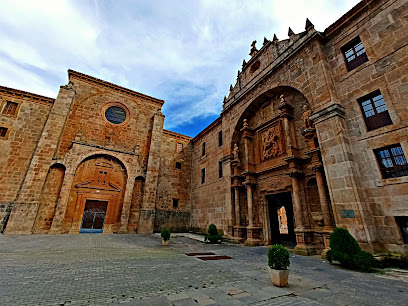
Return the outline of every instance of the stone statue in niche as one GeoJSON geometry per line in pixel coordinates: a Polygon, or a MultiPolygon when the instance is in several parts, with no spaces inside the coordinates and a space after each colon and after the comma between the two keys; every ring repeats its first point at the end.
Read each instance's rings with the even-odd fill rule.
{"type": "Polygon", "coordinates": [[[302,119],[303,120],[305,129],[314,128],[313,122],[309,119],[312,113],[308,104],[306,104],[303,106],[303,110],[302,119]]]}
{"type": "Polygon", "coordinates": [[[234,143],[233,154],[232,152],[233,156],[233,160],[235,161],[239,161],[239,148],[237,143],[234,143]]]}
{"type": "Polygon", "coordinates": [[[263,160],[273,158],[278,156],[284,153],[282,141],[282,137],[279,124],[274,126],[270,127],[262,134],[262,158],[263,160]]]}

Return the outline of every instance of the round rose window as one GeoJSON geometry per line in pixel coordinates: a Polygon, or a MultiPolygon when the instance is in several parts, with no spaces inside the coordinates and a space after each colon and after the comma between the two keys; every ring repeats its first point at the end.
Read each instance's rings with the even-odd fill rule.
{"type": "Polygon", "coordinates": [[[107,108],[105,112],[105,118],[110,122],[114,124],[119,124],[123,123],[126,119],[126,113],[124,109],[118,106],[112,106],[108,108],[107,108]]]}

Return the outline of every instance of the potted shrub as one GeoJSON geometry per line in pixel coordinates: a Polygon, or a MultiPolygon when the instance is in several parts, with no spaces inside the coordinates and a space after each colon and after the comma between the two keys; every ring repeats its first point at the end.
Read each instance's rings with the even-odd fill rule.
{"type": "Polygon", "coordinates": [[[268,270],[273,284],[279,287],[283,287],[287,286],[289,272],[288,268],[290,264],[290,256],[288,250],[284,246],[280,245],[274,245],[269,248],[268,253],[268,270]]]}
{"type": "Polygon", "coordinates": [[[162,245],[166,246],[168,245],[171,233],[169,229],[163,228],[165,229],[162,229],[161,233],[162,241],[162,245]]]}
{"type": "Polygon", "coordinates": [[[212,224],[209,226],[208,235],[205,235],[205,240],[203,241],[207,241],[212,244],[217,243],[221,241],[221,235],[218,234],[218,232],[217,227],[213,224],[212,224]]]}

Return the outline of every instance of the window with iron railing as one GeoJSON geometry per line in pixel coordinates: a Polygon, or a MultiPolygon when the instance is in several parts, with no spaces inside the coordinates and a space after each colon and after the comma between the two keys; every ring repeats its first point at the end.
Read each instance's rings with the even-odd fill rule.
{"type": "Polygon", "coordinates": [[[408,167],[407,160],[400,144],[390,146],[381,148],[374,150],[382,175],[384,179],[404,176],[408,176],[408,167]]]}

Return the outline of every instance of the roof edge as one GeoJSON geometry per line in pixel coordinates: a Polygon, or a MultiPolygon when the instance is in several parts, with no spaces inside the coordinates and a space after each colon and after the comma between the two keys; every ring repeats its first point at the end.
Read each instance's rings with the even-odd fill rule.
{"type": "Polygon", "coordinates": [[[72,77],[81,79],[113,89],[117,91],[144,99],[153,102],[163,105],[165,102],[164,100],[155,98],[132,90],[104,80],[76,71],[69,69],[68,72],[69,79],[72,77]]]}
{"type": "Polygon", "coordinates": [[[187,140],[191,140],[192,138],[192,137],[178,133],[174,132],[169,130],[163,129],[163,134],[169,135],[177,138],[182,138],[187,140]]]}
{"type": "Polygon", "coordinates": [[[327,36],[331,34],[337,30],[344,22],[348,20],[353,16],[359,13],[360,12],[367,6],[375,0],[362,0],[349,10],[332,24],[323,31],[324,35],[327,36]]]}
{"type": "Polygon", "coordinates": [[[217,119],[216,119],[205,128],[191,140],[194,142],[196,141],[200,138],[205,134],[211,129],[215,126],[221,122],[222,118],[220,115],[217,119]]]}
{"type": "Polygon", "coordinates": [[[43,102],[53,103],[55,102],[55,98],[52,98],[29,92],[24,91],[0,85],[0,93],[2,92],[11,94],[15,95],[19,95],[23,96],[28,97],[35,100],[39,100],[43,102]]]}

